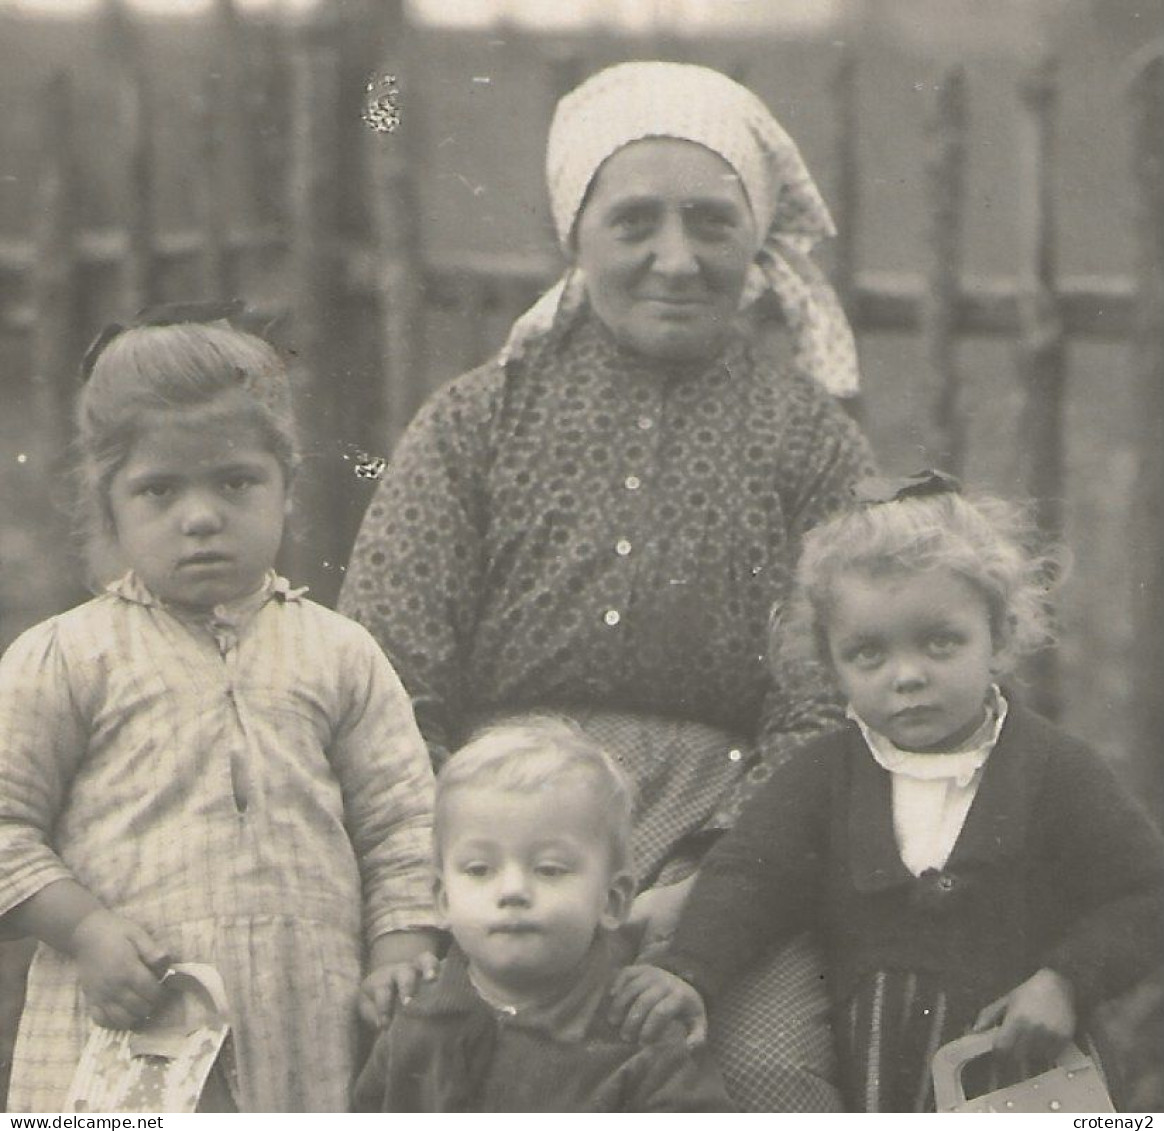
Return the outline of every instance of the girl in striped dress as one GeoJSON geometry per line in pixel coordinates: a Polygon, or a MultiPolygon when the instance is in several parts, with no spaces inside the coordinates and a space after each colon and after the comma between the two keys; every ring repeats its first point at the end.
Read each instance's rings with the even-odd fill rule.
{"type": "Polygon", "coordinates": [[[274,349],[224,320],[234,310],[186,306],[141,315],[133,328],[108,330],[89,356],[77,414],[93,552],[119,558],[124,572],[96,598],[25,632],[0,662],[0,925],[39,938],[14,1054],[9,1111],[60,1111],[91,1020],[108,1028],[132,1028],[147,1019],[164,994],[159,979],[171,962],[211,963],[223,977],[230,1006],[233,1053],[225,1072],[233,1104],[243,1111],[346,1111],[356,1057],[358,1008],[373,1020],[413,983],[433,944],[428,868],[433,774],[406,693],[379,647],[360,626],[308,600],[274,573],[296,458],[288,376],[274,349]]]}
{"type": "Polygon", "coordinates": [[[836,1038],[847,1102],[856,1111],[932,1110],[931,1063],[936,1048],[972,1028],[995,1028],[993,1065],[1010,1077],[1059,1053],[1094,1006],[1147,974],[1164,947],[1164,859],[1159,834],[1092,751],[1028,710],[995,682],[1019,656],[1045,639],[1046,563],[1024,552],[1014,509],[996,500],[969,501],[948,476],[927,472],[896,483],[872,481],[859,490],[856,506],[805,535],[796,600],[783,622],[786,639],[805,643],[831,669],[848,702],[848,727],[807,744],[749,805],[738,824],[711,850],[665,956],[625,974],[614,1003],[630,1034],[682,1016],[700,1035],[705,1005],[753,955],[811,924],[825,939],[836,1038]]]}

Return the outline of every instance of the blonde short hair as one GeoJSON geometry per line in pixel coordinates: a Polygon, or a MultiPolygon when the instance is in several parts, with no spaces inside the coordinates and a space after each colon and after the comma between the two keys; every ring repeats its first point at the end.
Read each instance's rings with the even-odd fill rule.
{"type": "Polygon", "coordinates": [[[531,716],[492,726],[477,733],[442,768],[437,778],[433,835],[435,864],[440,868],[442,836],[448,819],[447,806],[449,795],[458,789],[491,788],[527,793],[565,784],[590,790],[599,801],[611,853],[611,872],[633,870],[633,856],[631,843],[634,790],[631,781],[611,756],[577,725],[565,719],[551,716],[531,716]]]}

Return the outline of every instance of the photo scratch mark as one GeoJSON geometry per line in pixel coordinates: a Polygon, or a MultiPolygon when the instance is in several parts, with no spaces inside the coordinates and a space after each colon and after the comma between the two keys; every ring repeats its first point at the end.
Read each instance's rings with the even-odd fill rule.
{"type": "Polygon", "coordinates": [[[400,93],[395,75],[386,73],[369,81],[365,86],[366,98],[361,118],[374,131],[380,133],[394,133],[401,125],[400,93]]]}
{"type": "Polygon", "coordinates": [[[380,456],[374,456],[355,446],[348,445],[343,453],[343,459],[354,464],[354,473],[357,478],[369,480],[379,480],[387,469],[388,463],[387,458],[380,456]]]}
{"type": "Polygon", "coordinates": [[[475,197],[483,194],[486,190],[485,186],[481,184],[474,184],[462,174],[458,173],[455,175],[475,197]]]}

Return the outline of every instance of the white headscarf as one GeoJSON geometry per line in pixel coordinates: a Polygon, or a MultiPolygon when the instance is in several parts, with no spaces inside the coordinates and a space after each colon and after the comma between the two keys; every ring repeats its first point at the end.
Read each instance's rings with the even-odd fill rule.
{"type": "MultiPolygon", "coordinates": [[[[699,66],[662,62],[638,62],[617,65],[597,73],[559,101],[551,124],[547,149],[547,178],[555,227],[563,250],[570,255],[572,234],[589,185],[603,163],[626,144],[654,136],[693,141],[721,156],[741,178],[761,240],[744,288],[740,306],[747,307],[767,290],[775,294],[789,323],[797,363],[835,396],[851,396],[857,392],[857,362],[852,333],[837,296],[808,253],[819,240],[835,235],[834,222],[794,143],[755,94],[719,72],[699,66]]],[[[585,286],[579,269],[573,268],[515,323],[502,354],[502,361],[521,356],[525,345],[575,313],[585,286]]]]}

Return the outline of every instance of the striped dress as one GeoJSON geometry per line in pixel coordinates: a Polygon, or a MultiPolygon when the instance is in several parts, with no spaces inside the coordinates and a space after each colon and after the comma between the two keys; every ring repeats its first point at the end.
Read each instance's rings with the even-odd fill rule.
{"type": "MultiPolygon", "coordinates": [[[[428,874],[432,782],[429,764],[406,694],[383,654],[362,628],[292,592],[272,574],[261,596],[207,624],[186,623],[163,608],[131,573],[96,599],[28,630],[0,661],[0,915],[55,881],[75,878],[113,911],[143,926],[174,960],[210,963],[222,974],[230,1001],[239,1109],[246,1111],[346,1111],[356,1055],[356,1003],[365,939],[432,923],[428,874]]],[[[88,1028],[85,1006],[72,961],[43,944],[34,958],[14,1056],[9,1105],[11,1111],[60,1111],[88,1028]]]]}

